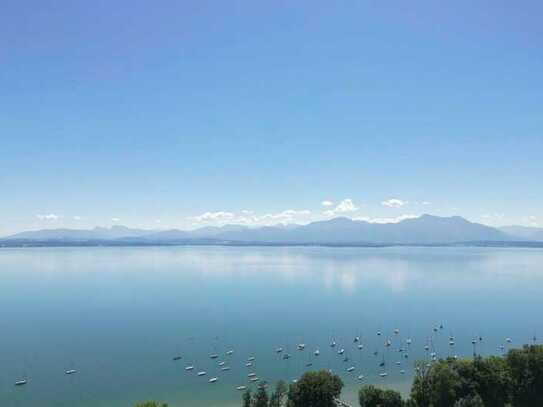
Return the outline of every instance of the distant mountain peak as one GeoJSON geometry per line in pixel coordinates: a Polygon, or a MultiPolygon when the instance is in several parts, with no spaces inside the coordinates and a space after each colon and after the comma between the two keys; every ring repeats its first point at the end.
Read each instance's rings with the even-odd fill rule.
{"type": "Polygon", "coordinates": [[[353,244],[445,244],[466,242],[511,241],[510,234],[492,227],[471,222],[460,216],[442,217],[425,214],[419,217],[406,219],[396,223],[375,223],[343,217],[339,217],[314,222],[304,225],[250,227],[242,225],[209,226],[189,231],[175,229],[159,231],[153,230],[132,229],[121,225],[115,225],[109,228],[100,227],[89,230],[58,229],[24,232],[5,238],[4,241],[17,240],[45,242],[49,241],[56,242],[107,241],[153,244],[174,244],[196,242],[236,242],[246,244],[331,244],[336,245],[353,244]]]}

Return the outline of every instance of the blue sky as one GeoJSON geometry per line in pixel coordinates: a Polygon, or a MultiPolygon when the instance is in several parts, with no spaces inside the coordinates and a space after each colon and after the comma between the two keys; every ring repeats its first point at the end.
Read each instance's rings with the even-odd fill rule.
{"type": "Polygon", "coordinates": [[[258,224],[280,222],[305,222],[338,214],[380,221],[427,213],[464,216],[471,220],[493,224],[529,224],[543,226],[543,47],[542,2],[460,1],[451,2],[325,1],[166,1],[8,1],[3,1],[0,22],[0,234],[42,227],[86,227],[119,223],[131,226],[184,228],[235,221],[258,224]]]}

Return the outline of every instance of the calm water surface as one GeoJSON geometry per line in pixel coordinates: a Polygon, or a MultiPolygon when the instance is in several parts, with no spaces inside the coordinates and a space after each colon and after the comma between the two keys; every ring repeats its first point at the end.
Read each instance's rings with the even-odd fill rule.
{"type": "Polygon", "coordinates": [[[301,375],[308,363],[340,373],[346,384],[344,399],[354,400],[360,373],[370,382],[405,391],[411,383],[414,360],[429,358],[423,347],[429,343],[439,356],[473,354],[471,338],[483,336],[475,351],[484,354],[496,353],[509,336],[515,346],[531,341],[535,333],[543,336],[543,251],[530,249],[430,248],[277,248],[161,247],[157,248],[45,248],[0,250],[0,406],[49,407],[58,406],[128,407],[140,400],[155,399],[169,402],[171,406],[237,406],[241,397],[234,387],[247,383],[247,373],[255,371],[260,378],[273,382],[280,378],[291,380],[301,375]],[[208,355],[216,351],[232,370],[224,373],[208,355]],[[408,337],[412,338],[408,360],[397,351],[408,337]],[[188,363],[209,373],[205,378],[184,371],[188,363]],[[285,362],[273,350],[282,345],[293,357],[285,362]],[[379,378],[379,363],[385,359],[388,378],[379,378]],[[360,352],[352,340],[358,334],[365,348],[360,352]],[[14,382],[24,377],[30,381],[25,387],[14,387],[14,382]],[[251,369],[244,366],[249,355],[256,358],[251,369]],[[448,346],[448,335],[455,336],[456,346],[448,346]],[[65,376],[66,369],[78,369],[77,375],[65,376]],[[343,347],[349,363],[336,354],[343,347]],[[297,343],[306,343],[306,351],[296,351],[297,343]],[[393,341],[387,351],[383,344],[385,337],[393,341]],[[328,346],[333,337],[338,344],[335,350],[328,346]],[[216,384],[208,384],[209,377],[219,377],[216,384]],[[176,354],[184,356],[180,362],[171,361],[176,354]],[[318,347],[322,354],[318,357],[311,356],[318,347]],[[231,357],[224,355],[229,348],[235,351],[231,357]],[[351,374],[345,370],[352,365],[357,369],[351,374]],[[443,329],[432,331],[442,323],[443,329]]]}

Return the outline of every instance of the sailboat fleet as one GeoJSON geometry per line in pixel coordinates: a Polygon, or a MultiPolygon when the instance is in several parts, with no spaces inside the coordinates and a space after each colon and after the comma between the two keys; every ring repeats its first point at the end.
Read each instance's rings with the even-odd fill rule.
{"type": "MultiPolygon", "coordinates": [[[[388,338],[381,330],[376,332],[378,337],[386,336],[382,343],[383,349],[382,353],[377,350],[372,354],[375,356],[381,355],[381,359],[377,364],[378,369],[377,376],[383,379],[388,377],[387,364],[385,356],[392,352],[393,347],[401,356],[394,364],[398,368],[397,372],[401,375],[405,375],[407,371],[402,361],[410,358],[408,350],[413,346],[413,339],[410,337],[402,341],[400,334],[400,329],[396,328],[392,332],[388,338]]],[[[426,366],[429,367],[438,360],[438,354],[435,348],[434,339],[429,338],[423,346],[429,360],[426,366]]],[[[332,338],[329,344],[334,353],[342,358],[343,362],[347,362],[350,360],[348,347],[340,347],[336,350],[338,343],[336,339],[332,338]]],[[[314,348],[314,351],[306,354],[310,359],[304,363],[305,368],[313,367],[313,362],[322,355],[319,348],[314,348]],[[311,354],[314,359],[310,358],[311,354]]],[[[272,349],[283,361],[288,361],[292,356],[283,346],[279,346],[272,349]]],[[[247,380],[249,385],[254,383],[261,382],[260,386],[267,385],[258,376],[254,370],[247,374],[247,380]]],[[[364,348],[363,338],[359,335],[355,335],[352,340],[355,349],[362,351],[364,348]]],[[[445,338],[450,349],[455,347],[456,343],[455,337],[452,334],[445,338]]],[[[250,356],[246,358],[245,367],[254,369],[255,356],[250,356]]],[[[350,374],[364,366],[348,365],[343,372],[350,374]]],[[[296,345],[296,349],[301,353],[305,353],[307,346],[305,342],[301,342],[296,345]]],[[[444,329],[443,324],[440,324],[431,328],[434,336],[444,329]]],[[[230,366],[226,366],[226,361],[219,361],[218,366],[223,370],[230,370],[230,366]]],[[[240,384],[234,388],[239,391],[243,391],[248,388],[248,384],[240,384]]],[[[354,378],[360,382],[366,379],[365,374],[359,374],[354,378]]],[[[483,340],[481,336],[477,336],[472,343],[480,344],[483,340]]],[[[219,358],[219,354],[211,354],[210,358],[214,360],[219,358]]],[[[209,379],[209,383],[214,383],[219,379],[216,377],[209,379]]],[[[233,350],[229,350],[225,355],[230,356],[233,354],[233,350]]],[[[505,342],[512,343],[511,338],[506,338],[505,342]]],[[[205,372],[201,372],[197,375],[206,374],[205,372]]],[[[346,343],[344,340],[340,343],[346,343]]],[[[291,382],[295,383],[296,379],[291,382]]]]}
{"type": "MultiPolygon", "coordinates": [[[[401,360],[409,359],[408,350],[412,349],[413,340],[410,336],[404,340],[400,337],[400,329],[396,328],[388,338],[381,330],[376,332],[378,337],[386,336],[382,344],[382,352],[376,349],[372,354],[376,357],[380,354],[380,361],[376,363],[377,371],[377,376],[384,379],[389,375],[385,356],[390,357],[391,352],[397,351],[400,358],[394,363],[398,368],[397,372],[401,375],[405,375],[407,371],[401,360]]],[[[350,346],[346,346],[347,341],[341,341],[345,346],[336,350],[338,343],[334,337],[329,343],[331,354],[322,356],[320,348],[316,347],[313,351],[306,352],[306,344],[302,342],[297,344],[296,348],[300,354],[306,354],[307,360],[302,364],[308,369],[320,358],[319,368],[324,362],[330,364],[330,359],[334,354],[342,358],[343,362],[349,362],[350,347],[362,351],[364,347],[364,338],[360,335],[355,335],[352,339],[350,346]]],[[[221,359],[221,352],[214,352],[209,354],[209,358],[216,366],[211,372],[227,372],[232,370],[234,349],[229,348],[221,359]]],[[[438,352],[436,348],[435,338],[444,328],[443,324],[432,327],[433,337],[429,337],[421,348],[426,354],[427,358],[426,369],[438,360],[438,352]]],[[[251,369],[247,374],[247,384],[240,384],[234,388],[239,391],[246,391],[249,385],[258,382],[260,386],[266,386],[267,382],[261,380],[254,369],[255,355],[249,355],[243,363],[245,367],[251,369]]],[[[270,350],[278,355],[279,359],[287,363],[293,356],[283,346],[279,346],[270,350]]],[[[451,352],[457,344],[457,338],[451,334],[442,339],[448,346],[449,357],[457,358],[457,355],[451,356],[451,352]]],[[[350,374],[358,370],[372,371],[371,367],[361,363],[361,365],[351,364],[344,368],[344,372],[350,374]]],[[[484,343],[481,334],[471,338],[471,343],[475,352],[478,345],[484,343]]],[[[183,369],[188,375],[196,370],[194,364],[187,364],[183,369]]],[[[20,387],[28,384],[28,379],[24,378],[14,382],[15,386],[20,387]]],[[[214,375],[207,380],[210,385],[219,381],[219,376],[214,375]]],[[[196,377],[203,377],[208,375],[207,370],[197,370],[196,377]]],[[[65,375],[74,375],[79,371],[75,369],[64,370],[65,375]]],[[[183,359],[182,354],[175,354],[171,359],[176,362],[183,359]]],[[[366,379],[365,374],[358,374],[354,380],[362,381],[366,379]]],[[[509,345],[514,341],[508,336],[504,342],[509,345]]],[[[504,343],[497,348],[502,352],[506,349],[504,343]]],[[[536,338],[534,334],[533,339],[535,344],[536,338]]],[[[417,366],[415,370],[421,368],[417,366]]]]}

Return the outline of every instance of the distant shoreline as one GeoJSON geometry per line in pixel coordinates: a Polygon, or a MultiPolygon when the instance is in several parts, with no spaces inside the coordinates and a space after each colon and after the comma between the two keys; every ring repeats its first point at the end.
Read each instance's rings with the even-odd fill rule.
{"type": "Polygon", "coordinates": [[[282,242],[253,242],[231,241],[194,241],[172,242],[142,242],[120,241],[0,241],[0,248],[18,248],[63,247],[162,247],[185,246],[210,246],[233,247],[316,247],[339,248],[376,248],[399,247],[420,247],[424,248],[445,247],[477,247],[500,248],[524,248],[543,249],[543,242],[535,241],[490,241],[424,244],[418,243],[337,243],[315,242],[300,243],[294,242],[290,243],[282,242]]]}

